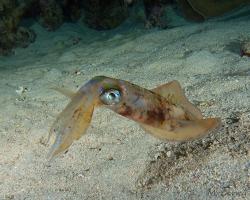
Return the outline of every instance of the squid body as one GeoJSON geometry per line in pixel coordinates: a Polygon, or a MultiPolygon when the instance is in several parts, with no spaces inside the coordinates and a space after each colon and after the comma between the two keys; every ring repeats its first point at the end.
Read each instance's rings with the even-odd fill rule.
{"type": "Polygon", "coordinates": [[[178,81],[173,81],[151,90],[146,89],[126,81],[102,76],[98,76],[93,78],[80,88],[76,93],[63,89],[55,88],[55,89],[72,99],[70,102],[57,118],[50,131],[49,140],[51,135],[55,136],[49,155],[49,160],[64,152],[69,148],[74,141],[79,139],[86,131],[91,121],[92,115],[95,107],[100,106],[104,106],[123,116],[135,121],[147,132],[158,138],[175,141],[184,141],[199,138],[205,135],[220,124],[220,118],[208,118],[204,119],[199,109],[189,102],[184,93],[178,81]]]}

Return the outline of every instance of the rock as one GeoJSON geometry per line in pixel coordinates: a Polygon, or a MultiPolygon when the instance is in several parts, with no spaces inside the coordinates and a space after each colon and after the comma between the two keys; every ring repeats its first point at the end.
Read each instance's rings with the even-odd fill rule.
{"type": "Polygon", "coordinates": [[[85,12],[84,22],[91,28],[93,28],[99,30],[105,30],[114,28],[121,24],[127,17],[128,15],[127,4],[123,2],[125,1],[123,0],[111,0],[107,2],[108,1],[98,0],[88,0],[84,1],[84,14],[85,12]]]}

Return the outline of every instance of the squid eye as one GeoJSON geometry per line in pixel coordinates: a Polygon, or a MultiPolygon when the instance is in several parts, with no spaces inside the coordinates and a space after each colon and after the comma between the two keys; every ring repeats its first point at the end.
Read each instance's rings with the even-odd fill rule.
{"type": "Polygon", "coordinates": [[[119,90],[113,89],[109,89],[111,90],[106,91],[102,94],[101,94],[100,98],[103,103],[107,105],[113,105],[119,103],[121,100],[121,94],[119,90]]]}

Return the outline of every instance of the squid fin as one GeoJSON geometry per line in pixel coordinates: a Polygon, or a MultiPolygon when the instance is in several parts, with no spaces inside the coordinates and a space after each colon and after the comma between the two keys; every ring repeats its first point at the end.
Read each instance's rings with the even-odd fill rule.
{"type": "Polygon", "coordinates": [[[151,90],[154,92],[164,97],[170,102],[173,104],[175,104],[182,107],[186,112],[190,120],[195,120],[204,118],[203,117],[201,111],[190,102],[189,101],[185,95],[183,90],[180,85],[180,83],[176,80],[170,82],[159,86],[151,90]]]}
{"type": "Polygon", "coordinates": [[[185,141],[200,138],[206,135],[212,130],[219,126],[220,124],[220,119],[218,118],[209,118],[207,119],[201,119],[194,121],[174,120],[175,124],[176,125],[171,128],[169,127],[165,129],[158,128],[143,124],[141,124],[141,126],[145,131],[150,133],[154,136],[158,138],[163,139],[174,141],[185,141]]]}
{"type": "Polygon", "coordinates": [[[71,99],[76,95],[76,93],[70,90],[65,88],[54,87],[50,88],[58,92],[71,99]]]}
{"type": "Polygon", "coordinates": [[[61,113],[53,124],[49,134],[49,141],[51,135],[54,134],[55,138],[49,154],[49,160],[50,160],[61,153],[65,152],[71,145],[74,141],[79,139],[86,131],[91,121],[94,108],[94,102],[91,98],[89,99],[87,95],[82,93],[76,93],[71,101],[61,113]]]}

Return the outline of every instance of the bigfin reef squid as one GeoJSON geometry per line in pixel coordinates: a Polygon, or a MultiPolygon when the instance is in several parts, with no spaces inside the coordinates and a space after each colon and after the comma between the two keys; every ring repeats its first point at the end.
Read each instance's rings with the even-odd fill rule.
{"type": "Polygon", "coordinates": [[[71,99],[70,103],[66,107],[59,115],[53,124],[49,134],[49,141],[54,134],[54,141],[49,153],[49,160],[68,150],[72,143],[86,133],[91,121],[94,109],[99,106],[104,106],[123,116],[136,122],[147,132],[160,139],[174,141],[186,141],[201,138],[220,125],[220,118],[208,118],[204,119],[200,110],[188,101],[178,81],[175,80],[150,90],[141,87],[126,81],[103,76],[97,76],[90,80],[75,93],[71,91],[61,88],[53,88],[71,99]]]}

